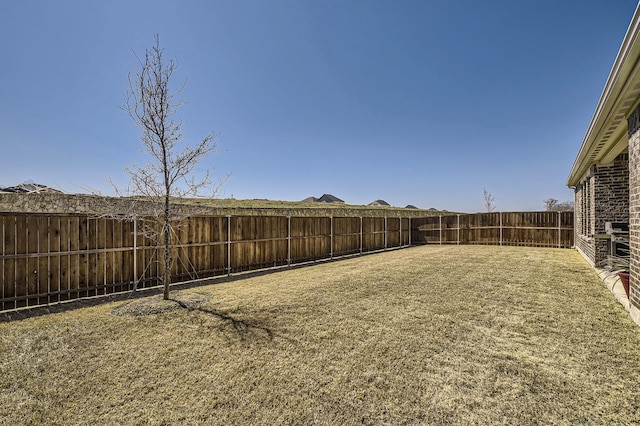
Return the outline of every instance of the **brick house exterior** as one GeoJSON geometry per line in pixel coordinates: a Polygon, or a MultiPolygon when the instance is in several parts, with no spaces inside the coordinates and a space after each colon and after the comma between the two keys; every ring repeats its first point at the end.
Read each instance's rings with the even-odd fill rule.
{"type": "MultiPolygon", "coordinates": [[[[640,323],[640,127],[636,126],[632,129],[633,133],[629,136],[629,198],[630,234],[631,257],[630,264],[630,291],[629,298],[633,316],[635,321],[640,323]]],[[[636,107],[633,113],[637,116],[640,115],[640,107],[636,107]]]]}
{"type": "Polygon", "coordinates": [[[615,158],[613,165],[595,165],[591,167],[580,183],[575,186],[575,243],[577,248],[592,266],[601,266],[607,259],[610,248],[610,235],[606,234],[605,222],[629,222],[629,162],[627,153],[622,153],[615,158]]]}
{"type": "Polygon", "coordinates": [[[629,223],[629,265],[630,279],[629,310],[633,319],[640,325],[640,11],[640,4],[635,12],[606,83],[596,109],[568,178],[567,185],[575,190],[575,244],[577,249],[592,266],[603,266],[615,248],[605,226],[607,222],[629,223]]]}

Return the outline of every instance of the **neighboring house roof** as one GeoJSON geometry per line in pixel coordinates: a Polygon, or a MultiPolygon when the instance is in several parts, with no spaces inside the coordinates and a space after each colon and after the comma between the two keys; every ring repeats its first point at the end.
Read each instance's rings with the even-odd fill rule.
{"type": "Polygon", "coordinates": [[[390,204],[383,200],[378,199],[368,204],[368,206],[390,206],[390,204]]]}
{"type": "Polygon", "coordinates": [[[315,197],[312,196],[307,198],[303,200],[301,201],[303,202],[316,202],[319,200],[315,197]]]}
{"type": "Polygon", "coordinates": [[[639,4],[635,12],[605,85],[591,121],[567,180],[567,186],[577,186],[592,165],[610,165],[618,155],[628,149],[628,129],[627,120],[638,105],[640,97],[640,66],[637,62],[640,58],[640,27],[639,4]]]}
{"type": "Polygon", "coordinates": [[[18,185],[10,187],[0,188],[0,193],[61,193],[63,192],[49,187],[48,186],[31,182],[25,182],[18,185]]]}
{"type": "Polygon", "coordinates": [[[344,203],[344,201],[330,194],[324,194],[319,198],[317,200],[317,202],[338,203],[344,203]]]}
{"type": "Polygon", "coordinates": [[[410,204],[405,207],[407,209],[417,209],[419,208],[413,205],[410,204]]]}

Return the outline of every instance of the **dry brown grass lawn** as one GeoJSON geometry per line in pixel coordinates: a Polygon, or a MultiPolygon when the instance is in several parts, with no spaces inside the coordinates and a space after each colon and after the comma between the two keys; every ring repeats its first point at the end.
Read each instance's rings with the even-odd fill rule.
{"type": "Polygon", "coordinates": [[[640,424],[640,330],[576,252],[568,250],[470,246],[427,246],[355,258],[173,293],[189,309],[145,301],[119,302],[0,324],[0,424],[488,424],[640,424]]]}

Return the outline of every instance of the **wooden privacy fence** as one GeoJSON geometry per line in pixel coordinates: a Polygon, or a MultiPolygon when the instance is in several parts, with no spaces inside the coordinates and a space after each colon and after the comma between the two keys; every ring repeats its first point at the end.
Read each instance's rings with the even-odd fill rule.
{"type": "MultiPolygon", "coordinates": [[[[138,219],[124,220],[75,215],[47,215],[0,213],[0,235],[2,243],[0,266],[0,311],[61,302],[67,300],[160,285],[162,249],[153,236],[158,234],[158,224],[153,220],[138,219]]],[[[411,246],[411,218],[363,217],[216,216],[189,217],[173,224],[172,275],[174,281],[197,279],[232,273],[301,263],[342,256],[411,246]]]]}
{"type": "MultiPolygon", "coordinates": [[[[211,216],[190,217],[173,224],[172,276],[175,282],[253,270],[283,266],[427,243],[490,244],[553,247],[573,247],[573,212],[525,212],[521,213],[491,213],[437,216],[418,218],[376,217],[211,216]]],[[[160,285],[162,248],[152,237],[158,233],[158,224],[154,220],[140,219],[123,220],[77,215],[52,215],[0,213],[0,311],[56,303],[72,299],[95,296],[160,285]]]]}
{"type": "Polygon", "coordinates": [[[502,212],[467,214],[459,214],[413,219],[412,223],[418,228],[419,234],[416,239],[415,243],[457,244],[477,244],[546,247],[571,248],[574,244],[574,212],[565,212],[545,211],[543,212],[502,212]]]}

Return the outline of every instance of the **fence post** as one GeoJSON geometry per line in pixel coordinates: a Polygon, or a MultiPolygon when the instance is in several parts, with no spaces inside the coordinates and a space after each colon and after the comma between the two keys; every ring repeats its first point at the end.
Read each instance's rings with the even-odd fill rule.
{"type": "Polygon", "coordinates": [[[388,217],[384,216],[384,248],[386,251],[387,247],[387,218],[388,217]]]}
{"type": "Polygon", "coordinates": [[[363,252],[363,219],[361,215],[360,220],[360,254],[364,253],[363,252]]]}
{"type": "Polygon", "coordinates": [[[133,291],[137,290],[139,280],[137,272],[137,219],[134,215],[133,222],[133,260],[134,286],[133,291]]]}
{"type": "Polygon", "coordinates": [[[331,214],[330,219],[330,258],[333,259],[333,217],[331,214]]]}
{"type": "Polygon", "coordinates": [[[231,216],[227,214],[227,272],[228,276],[231,275],[231,222],[231,216]]]}
{"type": "Polygon", "coordinates": [[[290,266],[291,264],[291,216],[287,216],[287,265],[290,266]]]}
{"type": "Polygon", "coordinates": [[[500,234],[499,241],[501,247],[503,244],[503,227],[502,216],[502,212],[499,213],[500,229],[500,234]]]}
{"type": "Polygon", "coordinates": [[[562,212],[558,211],[558,248],[561,248],[561,222],[562,224],[561,217],[561,213],[562,212]]]}
{"type": "Polygon", "coordinates": [[[411,237],[412,239],[412,230],[411,221],[411,217],[409,217],[408,220],[408,233],[409,231],[408,238],[408,246],[411,246],[412,242],[411,237]]]}
{"type": "Polygon", "coordinates": [[[442,215],[440,215],[439,218],[439,242],[441,246],[442,244],[442,215]]]}
{"type": "Polygon", "coordinates": [[[402,217],[399,217],[399,243],[398,247],[403,247],[402,232],[402,217]]]}
{"type": "Polygon", "coordinates": [[[460,243],[460,214],[458,214],[457,217],[457,245],[461,244],[460,243]]]}

